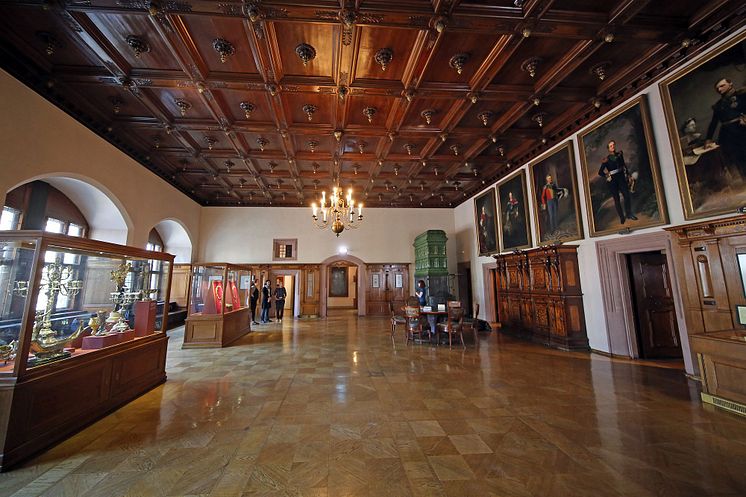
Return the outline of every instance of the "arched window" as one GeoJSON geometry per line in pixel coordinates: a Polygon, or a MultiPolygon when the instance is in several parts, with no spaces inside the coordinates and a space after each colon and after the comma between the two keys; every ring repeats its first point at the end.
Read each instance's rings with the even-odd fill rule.
{"type": "MultiPolygon", "coordinates": [[[[161,289],[163,285],[164,270],[162,261],[158,260],[150,260],[150,273],[149,280],[150,284],[149,288],[154,289],[159,289],[159,293],[155,297],[156,300],[161,300],[165,298],[165,295],[161,295],[161,289]]],[[[154,227],[149,234],[148,242],[146,245],[146,250],[152,251],[163,252],[165,244],[157,230],[154,227]]]]}
{"type": "Polygon", "coordinates": [[[88,222],[75,204],[63,193],[47,183],[42,181],[34,181],[23,185],[7,193],[5,202],[0,220],[0,229],[9,230],[20,229],[41,230],[86,238],[89,228],[88,222]]]}
{"type": "MultiPolygon", "coordinates": [[[[0,221],[0,229],[19,229],[40,230],[80,237],[87,237],[89,225],[79,209],[65,194],[43,181],[33,181],[8,192],[0,221]]],[[[47,282],[48,266],[54,262],[69,267],[77,279],[82,270],[81,256],[75,254],[52,251],[46,251],[44,259],[45,266],[42,271],[42,284],[47,282]]],[[[82,297],[69,297],[60,293],[54,295],[55,301],[53,307],[54,312],[63,311],[73,308],[75,304],[73,299],[82,297]]],[[[47,294],[40,291],[36,304],[36,310],[44,310],[47,305],[47,294]]]]}

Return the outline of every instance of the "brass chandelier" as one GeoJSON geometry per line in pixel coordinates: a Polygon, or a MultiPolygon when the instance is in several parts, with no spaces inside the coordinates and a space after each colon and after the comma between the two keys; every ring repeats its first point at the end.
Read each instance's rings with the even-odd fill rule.
{"type": "Polygon", "coordinates": [[[327,204],[326,192],[323,191],[319,207],[316,203],[312,203],[313,219],[314,225],[320,229],[324,229],[330,226],[332,231],[338,238],[340,233],[346,229],[357,229],[363,220],[362,210],[363,204],[358,202],[356,211],[351,188],[347,190],[347,197],[344,196],[341,188],[335,186],[331,196],[327,204]]]}

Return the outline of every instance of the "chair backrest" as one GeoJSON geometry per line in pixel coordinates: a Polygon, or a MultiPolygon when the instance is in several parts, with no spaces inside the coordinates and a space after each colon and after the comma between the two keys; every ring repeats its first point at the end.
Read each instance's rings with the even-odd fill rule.
{"type": "Polygon", "coordinates": [[[405,316],[409,319],[414,319],[419,318],[420,314],[420,310],[419,306],[409,306],[409,305],[405,307],[405,316]]]}
{"type": "Polygon", "coordinates": [[[448,323],[455,324],[463,321],[464,313],[464,308],[460,307],[449,307],[448,312],[448,323]]]}
{"type": "Polygon", "coordinates": [[[462,303],[460,301],[456,300],[450,300],[447,302],[447,306],[450,310],[450,308],[462,307],[462,303]]]}
{"type": "Polygon", "coordinates": [[[409,296],[407,299],[406,305],[409,306],[415,306],[419,307],[419,301],[418,297],[414,296],[409,296]]]}

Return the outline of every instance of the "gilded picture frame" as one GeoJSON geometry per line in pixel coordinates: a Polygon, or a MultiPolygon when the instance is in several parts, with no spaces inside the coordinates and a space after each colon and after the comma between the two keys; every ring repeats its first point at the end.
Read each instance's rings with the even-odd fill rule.
{"type": "Polygon", "coordinates": [[[669,222],[647,102],[644,96],[639,96],[605,115],[589,128],[580,134],[578,138],[589,231],[591,237],[663,225],[669,222]]]}
{"type": "Polygon", "coordinates": [[[729,122],[733,116],[743,115],[746,110],[746,78],[742,72],[746,62],[746,31],[693,63],[684,67],[659,83],[669,137],[671,144],[685,219],[692,220],[736,211],[738,207],[746,205],[746,152],[743,147],[746,140],[746,123],[742,120],[738,122],[729,122]],[[730,102],[728,94],[721,94],[717,86],[724,78],[732,83],[734,101],[730,102]],[[737,108],[729,109],[734,103],[737,108]]]}
{"type": "Polygon", "coordinates": [[[528,198],[526,184],[526,169],[521,169],[519,173],[502,182],[497,185],[497,195],[499,218],[499,241],[502,251],[523,249],[532,247],[532,239],[528,209],[528,198]]]}
{"type": "Polygon", "coordinates": [[[498,226],[497,213],[495,201],[495,189],[491,187],[474,199],[475,226],[479,256],[487,256],[499,252],[498,237],[498,226]]]}
{"type": "Polygon", "coordinates": [[[532,189],[532,193],[534,228],[534,234],[538,244],[542,244],[575,241],[582,239],[584,235],[581,221],[576,166],[572,141],[568,141],[559,147],[551,150],[529,163],[529,179],[532,189]]]}

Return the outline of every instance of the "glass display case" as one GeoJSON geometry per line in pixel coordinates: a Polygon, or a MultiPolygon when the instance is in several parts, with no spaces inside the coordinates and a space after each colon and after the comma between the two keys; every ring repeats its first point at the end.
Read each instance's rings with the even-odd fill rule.
{"type": "Polygon", "coordinates": [[[57,422],[64,423],[68,432],[77,422],[107,411],[153,386],[165,380],[165,319],[158,315],[157,300],[168,300],[173,259],[172,255],[75,237],[31,231],[0,232],[0,413],[7,409],[9,416],[0,416],[0,441],[5,440],[0,462],[3,468],[37,448],[43,448],[52,443],[58,434],[54,429],[57,422]],[[137,367],[121,374],[129,359],[139,355],[135,351],[145,352],[146,360],[136,359],[137,367]],[[82,403],[87,411],[72,415],[65,410],[80,411],[82,403]],[[2,389],[13,389],[13,395],[2,395],[2,389]],[[63,395],[67,388],[76,393],[72,397],[63,395]],[[127,384],[136,376],[137,387],[127,384]],[[48,416],[57,421],[41,423],[48,416]],[[43,407],[35,412],[30,406],[43,407]],[[146,368],[142,375],[137,368],[146,368]]]}
{"type": "Polygon", "coordinates": [[[197,263],[192,265],[188,311],[184,336],[184,347],[224,347],[250,331],[249,289],[251,281],[251,268],[245,265],[222,263],[197,263]]]}

